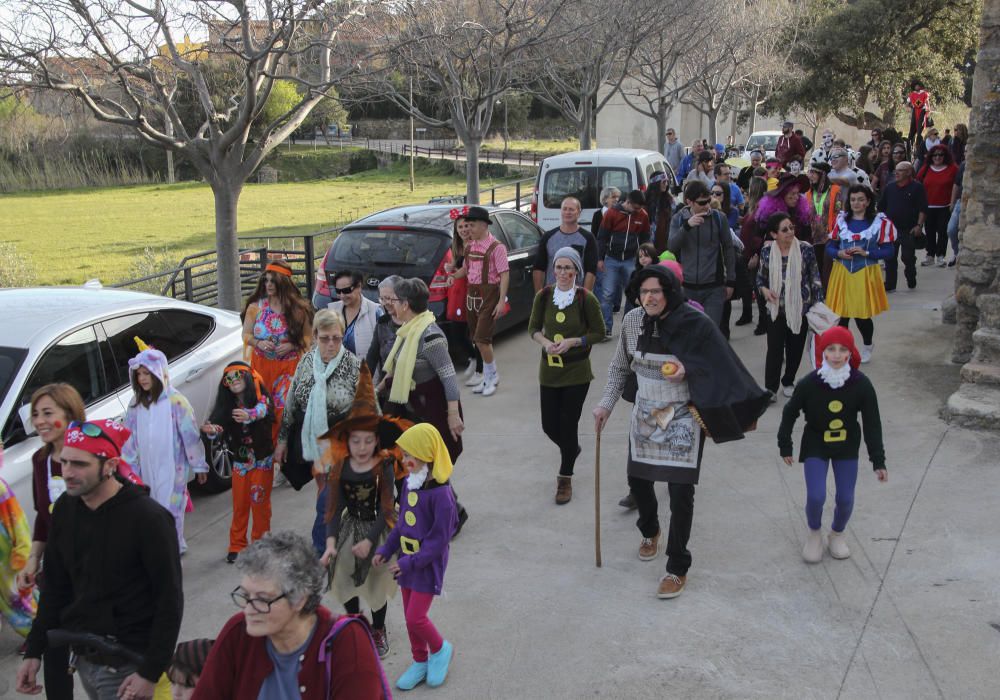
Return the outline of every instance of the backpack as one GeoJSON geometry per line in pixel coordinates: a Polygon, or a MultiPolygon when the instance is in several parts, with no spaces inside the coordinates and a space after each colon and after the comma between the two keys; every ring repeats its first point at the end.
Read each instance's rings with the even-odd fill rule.
{"type": "Polygon", "coordinates": [[[326,688],[325,697],[329,697],[331,690],[330,685],[334,660],[331,652],[333,643],[339,633],[351,623],[359,623],[364,629],[365,635],[371,646],[372,652],[375,656],[379,672],[383,693],[384,700],[392,700],[390,686],[373,640],[367,621],[360,616],[344,615],[337,619],[321,643],[319,653],[318,662],[325,665],[326,688]]]}

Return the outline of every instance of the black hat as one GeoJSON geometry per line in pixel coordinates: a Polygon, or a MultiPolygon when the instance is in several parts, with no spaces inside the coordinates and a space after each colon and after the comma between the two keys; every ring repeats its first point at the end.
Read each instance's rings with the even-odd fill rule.
{"type": "Polygon", "coordinates": [[[828,174],[830,173],[832,169],[829,163],[822,161],[816,161],[811,163],[809,169],[814,170],[828,174]]]}
{"type": "Polygon", "coordinates": [[[478,206],[466,206],[459,210],[458,213],[457,219],[464,219],[470,221],[481,221],[490,224],[490,218],[489,213],[485,208],[478,206]]]}

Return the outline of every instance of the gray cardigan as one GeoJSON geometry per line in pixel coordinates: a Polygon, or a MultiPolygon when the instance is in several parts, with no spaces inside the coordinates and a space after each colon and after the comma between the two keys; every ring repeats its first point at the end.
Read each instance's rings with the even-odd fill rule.
{"type": "MultiPolygon", "coordinates": [[[[355,321],[354,328],[356,355],[360,358],[366,357],[375,333],[376,322],[382,311],[381,306],[368,298],[362,296],[360,313],[355,321]]],[[[344,316],[342,301],[337,300],[330,303],[329,308],[344,316]]]]}

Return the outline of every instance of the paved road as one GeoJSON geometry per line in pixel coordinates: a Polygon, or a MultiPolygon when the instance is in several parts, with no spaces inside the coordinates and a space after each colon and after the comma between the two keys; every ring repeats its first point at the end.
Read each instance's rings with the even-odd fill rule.
{"type": "MultiPolygon", "coordinates": [[[[1000,698],[996,661],[1000,654],[1000,537],[1000,468],[1000,438],[949,427],[938,419],[938,409],[957,383],[958,368],[946,363],[951,328],[939,326],[937,304],[953,283],[952,270],[920,269],[920,289],[891,295],[892,311],[877,320],[875,357],[866,368],[878,388],[885,426],[890,482],[880,486],[865,461],[848,536],[853,558],[808,566],[799,557],[805,529],[801,471],[781,464],[774,444],[779,411],[773,407],[747,441],[707,447],[691,544],[694,560],[686,592],[673,602],[653,596],[666,560],[639,562],[634,517],[615,506],[624,489],[626,405],[617,407],[602,443],[603,568],[595,569],[593,555],[593,433],[587,424],[572,504],[553,505],[557,454],[537,427],[536,347],[521,332],[506,336],[497,347],[503,384],[494,398],[466,396],[467,443],[454,480],[472,518],[453,546],[445,593],[432,608],[432,618],[457,649],[450,677],[441,690],[417,689],[412,697],[457,698],[906,698],[1000,698]]],[[[198,499],[187,528],[191,552],[185,558],[186,613],[181,639],[214,635],[233,612],[227,593],[239,582],[235,570],[224,563],[230,506],[226,495],[198,499]]],[[[274,498],[274,527],[309,532],[313,489],[279,489],[274,498]]],[[[393,680],[409,663],[399,599],[392,601],[388,621],[392,650],[385,667],[393,680]]],[[[735,330],[733,344],[756,376],[763,376],[763,341],[744,327],[735,330]]],[[[0,635],[0,698],[15,667],[16,639],[7,630],[0,635]]],[[[593,352],[601,375],[613,346],[605,343],[593,352]]],[[[592,406],[604,382],[600,375],[587,402],[592,406]]]]}

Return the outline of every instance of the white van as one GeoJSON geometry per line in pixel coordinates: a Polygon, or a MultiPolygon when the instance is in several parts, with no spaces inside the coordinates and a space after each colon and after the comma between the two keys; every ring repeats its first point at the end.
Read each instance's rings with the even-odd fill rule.
{"type": "Polygon", "coordinates": [[[660,152],[636,149],[614,148],[572,152],[548,157],[540,164],[531,205],[531,216],[544,231],[559,226],[561,204],[564,197],[573,196],[581,201],[580,227],[589,229],[594,214],[601,205],[599,199],[601,189],[611,186],[618,188],[624,195],[635,189],[645,192],[651,175],[658,170],[667,173],[670,183],[675,181],[674,173],[660,152]]]}
{"type": "Polygon", "coordinates": [[[782,131],[758,131],[752,133],[747,142],[743,156],[749,158],[750,151],[755,150],[760,150],[764,153],[765,157],[774,157],[779,137],[782,135],[782,131]]]}

